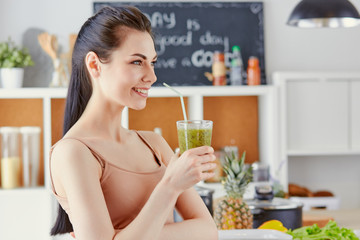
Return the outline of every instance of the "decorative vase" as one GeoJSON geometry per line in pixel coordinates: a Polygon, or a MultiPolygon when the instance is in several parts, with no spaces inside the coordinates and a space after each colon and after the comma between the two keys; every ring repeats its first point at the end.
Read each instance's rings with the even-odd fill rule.
{"type": "Polygon", "coordinates": [[[21,88],[23,83],[24,69],[22,68],[2,68],[0,69],[1,79],[1,84],[2,88],[21,88]]]}

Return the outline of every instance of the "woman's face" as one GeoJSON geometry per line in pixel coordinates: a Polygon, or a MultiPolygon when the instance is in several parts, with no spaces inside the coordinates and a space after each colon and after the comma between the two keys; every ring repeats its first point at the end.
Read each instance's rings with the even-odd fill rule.
{"type": "Polygon", "coordinates": [[[147,32],[142,32],[131,29],[127,29],[120,47],[112,53],[111,58],[109,63],[101,64],[101,69],[99,83],[104,95],[113,101],[123,106],[138,110],[143,109],[146,105],[146,100],[148,96],[148,91],[157,78],[154,71],[154,63],[156,62],[157,56],[152,38],[147,32]]]}

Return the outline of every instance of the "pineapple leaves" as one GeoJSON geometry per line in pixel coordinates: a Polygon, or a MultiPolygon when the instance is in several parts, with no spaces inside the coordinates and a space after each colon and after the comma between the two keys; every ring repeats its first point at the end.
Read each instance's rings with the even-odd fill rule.
{"type": "Polygon", "coordinates": [[[240,165],[238,161],[233,161],[231,164],[231,168],[235,174],[236,176],[241,170],[241,169],[240,165]]]}
{"type": "Polygon", "coordinates": [[[246,152],[245,150],[242,155],[240,161],[242,166],[243,165],[244,165],[245,162],[246,152]]]}
{"type": "Polygon", "coordinates": [[[235,178],[235,175],[229,166],[225,165],[224,164],[223,169],[227,176],[232,176],[230,177],[235,178]]]}
{"type": "Polygon", "coordinates": [[[242,197],[248,184],[252,179],[252,167],[246,168],[245,163],[246,152],[244,151],[240,159],[236,156],[234,152],[225,156],[223,165],[223,169],[226,175],[227,176],[221,180],[223,184],[226,192],[227,192],[228,196],[237,197],[242,197]]]}

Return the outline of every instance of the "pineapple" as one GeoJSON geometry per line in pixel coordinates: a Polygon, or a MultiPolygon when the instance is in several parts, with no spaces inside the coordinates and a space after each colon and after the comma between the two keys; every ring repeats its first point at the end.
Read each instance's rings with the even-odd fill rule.
{"type": "Polygon", "coordinates": [[[251,212],[248,206],[244,200],[243,202],[243,195],[248,184],[252,178],[252,170],[251,166],[248,170],[245,170],[245,166],[244,162],[246,153],[244,151],[240,159],[232,152],[231,156],[226,156],[223,165],[223,169],[227,176],[221,181],[224,187],[227,195],[218,201],[214,211],[214,219],[216,223],[218,229],[226,230],[231,229],[251,229],[253,222],[253,217],[251,212]]]}

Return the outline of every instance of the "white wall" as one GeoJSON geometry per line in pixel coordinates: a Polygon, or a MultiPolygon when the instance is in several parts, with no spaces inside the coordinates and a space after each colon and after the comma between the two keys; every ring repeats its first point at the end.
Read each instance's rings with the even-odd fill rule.
{"type": "Polygon", "coordinates": [[[92,1],[88,0],[18,0],[0,0],[0,41],[6,40],[9,36],[17,42],[21,44],[23,35],[29,28],[37,28],[57,35],[61,44],[67,44],[67,40],[68,34],[78,32],[82,24],[92,14],[92,1]]]}
{"type": "MultiPolygon", "coordinates": [[[[319,29],[303,29],[287,26],[285,23],[292,9],[300,1],[296,0],[267,0],[265,3],[265,41],[267,74],[277,70],[281,71],[288,70],[345,70],[360,70],[360,26],[352,28],[334,29],[325,28],[319,29]]],[[[360,12],[360,0],[350,0],[357,8],[360,12]]]]}
{"type": "MultiPolygon", "coordinates": [[[[290,70],[360,70],[360,26],[347,29],[301,29],[287,26],[285,23],[291,11],[300,0],[264,0],[265,38],[266,64],[266,68],[268,79],[273,71],[290,70]]],[[[4,41],[10,36],[15,40],[20,43],[24,41],[23,34],[30,28],[42,29],[58,36],[60,42],[66,50],[67,44],[68,34],[73,33],[78,31],[82,24],[92,13],[92,0],[0,0],[0,41],[4,41]]],[[[354,5],[360,10],[360,0],[351,0],[354,5]]]]}

